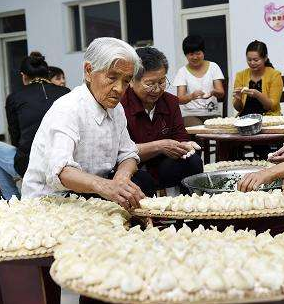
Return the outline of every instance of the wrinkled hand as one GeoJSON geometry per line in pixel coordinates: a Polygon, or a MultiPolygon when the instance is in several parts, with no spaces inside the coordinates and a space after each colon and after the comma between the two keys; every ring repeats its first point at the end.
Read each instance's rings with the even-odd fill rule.
{"type": "Polygon", "coordinates": [[[127,210],[132,209],[139,208],[140,206],[139,201],[145,197],[144,193],[141,190],[136,184],[131,181],[129,177],[125,177],[120,175],[116,175],[112,180],[105,179],[102,185],[102,188],[99,194],[103,197],[108,200],[114,201],[127,210]]]}
{"type": "Polygon", "coordinates": [[[192,100],[193,100],[197,99],[202,98],[202,97],[205,93],[201,90],[197,90],[191,93],[191,95],[192,100]]]}
{"type": "Polygon", "coordinates": [[[164,139],[166,140],[161,140],[159,143],[161,151],[163,154],[171,158],[177,159],[181,157],[186,154],[189,150],[187,143],[181,143],[175,140],[169,139],[164,139]]]}
{"type": "Polygon", "coordinates": [[[243,192],[256,191],[261,184],[268,184],[272,182],[273,180],[271,173],[269,170],[262,170],[260,171],[246,174],[238,183],[237,188],[238,190],[243,192]]]}
{"type": "Polygon", "coordinates": [[[284,162],[284,146],[280,148],[280,149],[273,153],[269,153],[268,156],[268,161],[278,164],[279,163],[284,162]]]}

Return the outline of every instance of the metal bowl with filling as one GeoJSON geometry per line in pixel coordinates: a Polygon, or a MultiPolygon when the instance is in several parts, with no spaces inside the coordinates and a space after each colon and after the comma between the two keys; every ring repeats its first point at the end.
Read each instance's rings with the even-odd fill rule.
{"type": "MultiPolygon", "coordinates": [[[[210,195],[225,192],[232,192],[236,190],[238,181],[247,173],[256,172],[262,169],[258,167],[251,167],[249,168],[233,169],[221,171],[208,172],[194,175],[186,178],[182,180],[182,183],[188,191],[188,194],[196,193],[197,195],[201,195],[205,193],[212,194],[210,195]]],[[[275,189],[282,189],[282,180],[279,179],[268,185],[260,185],[259,190],[267,191],[275,189]]]]}
{"type": "Polygon", "coordinates": [[[262,115],[258,114],[249,114],[238,118],[234,124],[234,125],[237,129],[239,134],[242,135],[248,136],[257,134],[261,131],[262,125],[262,115]]]}

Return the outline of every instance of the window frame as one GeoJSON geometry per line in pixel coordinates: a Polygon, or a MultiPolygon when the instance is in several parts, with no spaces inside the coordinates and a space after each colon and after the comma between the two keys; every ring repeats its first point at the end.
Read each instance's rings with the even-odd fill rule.
{"type": "MultiPolygon", "coordinates": [[[[225,15],[226,19],[226,27],[227,31],[226,35],[227,39],[227,47],[228,73],[228,77],[232,76],[231,75],[231,47],[230,38],[231,40],[230,33],[230,23],[229,18],[230,20],[229,11],[229,4],[223,4],[208,6],[204,6],[193,8],[182,9],[181,6],[181,0],[180,3],[180,14],[182,41],[187,35],[187,20],[190,19],[198,19],[204,17],[211,17],[216,16],[225,15]]],[[[184,57],[181,49],[180,53],[182,59],[183,58],[183,56],[184,57]]],[[[184,65],[185,59],[184,58],[182,65],[183,63],[184,65]]]]}
{"type": "MultiPolygon", "coordinates": [[[[0,14],[0,19],[2,18],[9,17],[13,16],[24,15],[26,19],[26,17],[25,10],[15,10],[17,11],[12,11],[1,13],[0,14]]],[[[14,36],[17,36],[26,35],[27,30],[23,31],[20,31],[4,33],[0,33],[0,39],[2,38],[6,38],[14,36]]]]}
{"type": "Polygon", "coordinates": [[[68,44],[68,48],[69,52],[82,52],[86,51],[87,47],[86,42],[86,38],[84,8],[90,6],[98,5],[116,2],[119,3],[120,14],[121,40],[127,41],[127,23],[126,8],[126,4],[125,0],[92,0],[94,1],[82,2],[77,2],[71,3],[67,5],[68,13],[68,25],[70,40],[71,40],[68,44]],[[72,25],[72,6],[78,6],[79,12],[79,17],[81,45],[81,49],[77,51],[75,49],[75,32],[72,25]]]}
{"type": "MultiPolygon", "coordinates": [[[[0,104],[0,110],[4,118],[4,134],[6,142],[9,142],[9,135],[7,121],[5,113],[5,101],[10,89],[9,84],[6,53],[5,50],[5,43],[10,41],[21,40],[26,39],[28,44],[27,34],[27,30],[25,31],[21,31],[6,33],[0,33],[0,60],[3,59],[3,64],[0,65],[0,74],[4,77],[1,77],[0,82],[0,100],[4,101],[0,104]]],[[[5,17],[20,15],[25,15],[26,18],[25,10],[18,10],[16,11],[12,11],[0,13],[0,18],[5,17]]]]}
{"type": "Polygon", "coordinates": [[[185,8],[182,7],[182,0],[180,0],[180,8],[182,11],[191,10],[198,9],[200,8],[205,9],[206,7],[210,7],[214,9],[214,7],[223,6],[229,6],[229,2],[227,3],[214,4],[208,5],[210,4],[206,5],[203,5],[191,7],[185,8]]]}

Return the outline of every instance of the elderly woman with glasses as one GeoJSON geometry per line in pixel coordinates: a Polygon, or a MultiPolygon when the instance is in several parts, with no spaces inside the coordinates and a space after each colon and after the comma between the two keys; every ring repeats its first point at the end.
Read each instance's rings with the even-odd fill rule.
{"type": "Polygon", "coordinates": [[[138,48],[136,51],[142,62],[142,67],[131,83],[124,96],[121,102],[124,108],[128,123],[128,130],[131,138],[136,144],[138,148],[138,153],[141,161],[140,166],[151,174],[156,183],[156,187],[161,189],[174,187],[180,185],[181,180],[187,176],[199,173],[203,171],[202,161],[199,155],[195,153],[195,149],[201,149],[195,142],[189,142],[189,137],[185,129],[182,118],[177,97],[165,91],[169,83],[166,76],[168,69],[168,62],[164,54],[155,48],[149,47],[143,48],[138,48]]]}

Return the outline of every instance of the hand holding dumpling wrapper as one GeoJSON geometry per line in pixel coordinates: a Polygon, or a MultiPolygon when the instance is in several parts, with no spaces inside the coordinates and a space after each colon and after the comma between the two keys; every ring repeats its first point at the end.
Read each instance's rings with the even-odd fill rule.
{"type": "Polygon", "coordinates": [[[185,159],[193,155],[196,151],[196,150],[200,150],[202,148],[195,142],[191,141],[186,143],[184,143],[188,145],[189,149],[188,153],[183,155],[182,158],[183,159],[185,159]]]}

